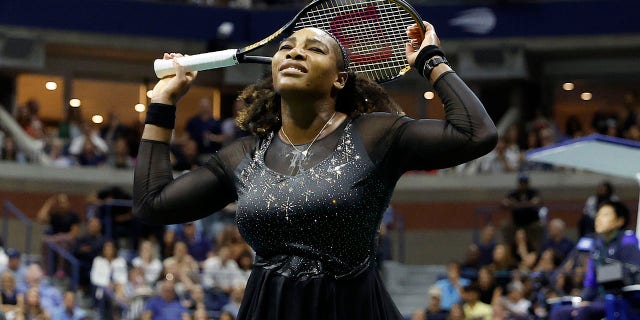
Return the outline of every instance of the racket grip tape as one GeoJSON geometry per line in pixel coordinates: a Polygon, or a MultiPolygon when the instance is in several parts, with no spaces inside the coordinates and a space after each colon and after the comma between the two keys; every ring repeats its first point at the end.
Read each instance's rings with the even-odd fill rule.
{"type": "MultiPolygon", "coordinates": [[[[186,72],[207,70],[231,66],[239,64],[236,54],[238,50],[236,49],[225,50],[205,53],[195,55],[185,56],[177,58],[177,62],[182,66],[183,66],[186,72]]],[[[175,74],[175,72],[172,60],[156,59],[154,62],[154,69],[157,76],[159,78],[175,74]]]]}

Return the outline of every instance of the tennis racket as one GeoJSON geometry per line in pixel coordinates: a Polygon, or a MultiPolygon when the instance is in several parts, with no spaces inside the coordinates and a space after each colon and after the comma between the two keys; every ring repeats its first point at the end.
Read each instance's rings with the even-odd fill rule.
{"type": "MultiPolygon", "coordinates": [[[[406,27],[417,23],[424,35],[424,26],[417,12],[404,0],[315,0],[302,9],[291,21],[269,36],[251,45],[238,49],[231,49],[181,57],[177,59],[187,72],[222,68],[243,63],[271,63],[271,57],[247,55],[251,52],[283,36],[307,27],[313,27],[325,30],[333,35],[346,50],[350,60],[350,70],[380,83],[392,80],[405,74],[410,68],[406,55],[406,44],[410,40],[406,34],[406,27]]],[[[156,75],[160,78],[174,74],[172,60],[157,59],[154,64],[156,75]]]]}

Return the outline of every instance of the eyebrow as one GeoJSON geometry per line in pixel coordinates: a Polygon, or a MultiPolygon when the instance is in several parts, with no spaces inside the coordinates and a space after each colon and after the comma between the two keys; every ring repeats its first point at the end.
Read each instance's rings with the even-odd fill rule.
{"type": "MultiPolygon", "coordinates": [[[[305,42],[308,44],[320,44],[325,46],[326,47],[331,47],[317,38],[307,38],[307,39],[305,42]]],[[[283,43],[288,41],[297,42],[297,38],[294,36],[290,36],[292,37],[288,37],[282,40],[280,43],[283,43]]]]}

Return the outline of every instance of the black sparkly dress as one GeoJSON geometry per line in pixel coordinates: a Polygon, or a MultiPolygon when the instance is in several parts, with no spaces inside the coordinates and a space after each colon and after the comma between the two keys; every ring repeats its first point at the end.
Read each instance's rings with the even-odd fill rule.
{"type": "MultiPolygon", "coordinates": [[[[396,183],[404,172],[449,167],[479,157],[492,149],[496,139],[495,127],[477,98],[455,74],[448,74],[434,85],[445,104],[446,120],[412,119],[404,116],[381,113],[368,114],[344,121],[339,128],[313,145],[304,161],[295,157],[295,150],[273,133],[262,139],[251,137],[241,139],[216,153],[204,167],[173,180],[166,143],[142,140],[140,148],[134,186],[135,213],[148,222],[168,224],[194,220],[235,200],[238,205],[236,220],[241,234],[256,253],[256,259],[237,319],[341,319],[403,319],[384,287],[376,267],[377,237],[382,214],[388,205],[396,183]]],[[[301,151],[308,147],[304,146],[295,146],[301,151]]]]}

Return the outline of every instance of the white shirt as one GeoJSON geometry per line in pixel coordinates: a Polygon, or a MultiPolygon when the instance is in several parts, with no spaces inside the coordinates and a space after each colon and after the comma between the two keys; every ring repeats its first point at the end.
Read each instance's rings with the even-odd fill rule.
{"type": "Polygon", "coordinates": [[[230,259],[223,265],[219,257],[215,256],[216,257],[211,257],[205,260],[203,266],[203,275],[202,279],[204,288],[208,289],[217,288],[224,288],[244,284],[245,280],[238,265],[234,260],[230,259]]]}
{"type": "Polygon", "coordinates": [[[144,277],[146,283],[150,285],[154,284],[160,276],[163,269],[162,263],[158,258],[154,258],[147,264],[143,259],[139,257],[135,257],[132,261],[133,266],[142,270],[144,277]]]}
{"type": "Polygon", "coordinates": [[[110,262],[105,258],[101,256],[97,256],[93,261],[90,273],[90,279],[92,284],[99,287],[108,287],[111,283],[124,284],[128,281],[128,274],[127,265],[125,259],[121,257],[117,257],[110,262]]]}
{"type": "MultiPolygon", "coordinates": [[[[71,140],[69,148],[69,153],[75,155],[79,155],[82,151],[85,141],[87,135],[81,135],[71,140]]],[[[109,148],[107,143],[95,132],[92,132],[89,138],[95,147],[97,151],[105,154],[109,152],[109,148]]]]}

